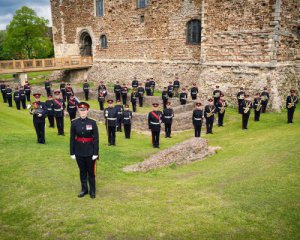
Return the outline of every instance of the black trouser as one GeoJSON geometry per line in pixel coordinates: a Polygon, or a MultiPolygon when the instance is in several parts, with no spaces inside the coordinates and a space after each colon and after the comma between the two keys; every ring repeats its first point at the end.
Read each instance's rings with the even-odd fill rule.
{"type": "Polygon", "coordinates": [[[147,96],[151,96],[151,89],[146,89],[146,94],[147,96]]]}
{"type": "Polygon", "coordinates": [[[30,92],[26,92],[25,94],[28,102],[30,102],[30,92]]]}
{"type": "Polygon", "coordinates": [[[261,111],[256,111],[255,109],[254,114],[255,112],[254,119],[255,121],[259,121],[260,119],[260,115],[261,111]]]}
{"type": "Polygon", "coordinates": [[[133,112],[136,112],[136,103],[132,103],[132,106],[133,112]]]}
{"type": "Polygon", "coordinates": [[[115,93],[116,101],[121,100],[121,94],[119,93],[115,93]]]}
{"type": "Polygon", "coordinates": [[[54,115],[48,115],[49,126],[50,128],[54,128],[54,115]]]}
{"type": "Polygon", "coordinates": [[[58,131],[58,135],[63,135],[64,133],[64,117],[55,117],[56,121],[56,123],[58,131]]]}
{"type": "Polygon", "coordinates": [[[122,95],[122,99],[123,105],[126,105],[127,103],[127,95],[122,95]]]}
{"type": "Polygon", "coordinates": [[[151,96],[155,95],[154,94],[155,89],[154,87],[151,91],[151,96]]]}
{"type": "Polygon", "coordinates": [[[15,101],[16,106],[17,110],[20,110],[20,101],[18,100],[19,101],[15,101]]]}
{"type": "Polygon", "coordinates": [[[9,107],[12,107],[12,97],[7,97],[7,100],[9,107]]]}
{"type": "Polygon", "coordinates": [[[128,139],[130,138],[131,128],[131,124],[126,125],[128,124],[125,125],[124,123],[124,126],[125,138],[129,138],[128,139]]]}
{"type": "Polygon", "coordinates": [[[84,91],[85,99],[85,101],[88,101],[89,99],[89,91],[84,91]]]}
{"type": "Polygon", "coordinates": [[[2,91],[1,90],[2,94],[2,95],[4,103],[7,103],[7,100],[6,93],[2,91]]]}
{"type": "Polygon", "coordinates": [[[122,117],[118,117],[117,122],[117,130],[118,132],[122,132],[122,117]]]}
{"type": "Polygon", "coordinates": [[[139,97],[139,107],[143,107],[143,97],[139,97]]]}
{"type": "Polygon", "coordinates": [[[100,101],[99,102],[100,110],[104,110],[104,102],[100,101]]]}
{"type": "Polygon", "coordinates": [[[69,111],[69,116],[71,121],[76,118],[76,109],[75,111],[73,110],[74,111],[69,111]]]}
{"type": "Polygon", "coordinates": [[[70,98],[72,93],[66,93],[67,102],[68,101],[69,101],[70,98]]]}
{"type": "Polygon", "coordinates": [[[76,160],[80,171],[81,191],[87,193],[89,192],[91,195],[95,195],[96,191],[95,174],[96,176],[96,160],[92,160],[92,156],[85,157],[77,156],[76,155],[76,160]],[[88,186],[87,181],[89,184],[89,189],[88,186]]]}
{"type": "Polygon", "coordinates": [[[168,95],[171,99],[173,96],[173,92],[168,92],[168,95]]]}
{"type": "Polygon", "coordinates": [[[151,133],[152,131],[152,141],[153,147],[159,147],[159,140],[160,134],[160,130],[158,131],[153,131],[152,129],[151,133]]]}
{"type": "Polygon", "coordinates": [[[37,137],[38,144],[39,143],[40,143],[44,144],[45,142],[45,121],[39,121],[33,120],[34,125],[37,137]]]}
{"type": "Polygon", "coordinates": [[[265,113],[267,108],[268,101],[262,101],[262,113],[265,113]]]}
{"type": "Polygon", "coordinates": [[[223,121],[225,113],[226,112],[222,113],[218,112],[218,126],[223,126],[223,121]]]}
{"type": "Polygon", "coordinates": [[[200,124],[194,125],[195,135],[195,137],[200,137],[201,135],[201,131],[202,123],[200,124]]]}
{"type": "Polygon", "coordinates": [[[247,129],[248,121],[250,116],[250,112],[249,114],[242,114],[242,129],[247,129]]]}
{"type": "Polygon", "coordinates": [[[167,137],[171,137],[171,129],[172,123],[165,123],[165,136],[167,137]]]}
{"type": "Polygon", "coordinates": [[[213,125],[214,121],[214,117],[208,117],[210,118],[206,118],[206,129],[207,127],[206,133],[212,133],[213,125]]]}
{"type": "Polygon", "coordinates": [[[197,99],[197,95],[191,95],[192,100],[196,100],[197,99]]]}
{"type": "Polygon", "coordinates": [[[163,109],[166,109],[166,104],[167,106],[168,99],[165,100],[164,98],[163,103],[163,109]]]}
{"type": "Polygon", "coordinates": [[[186,104],[186,100],[180,100],[181,105],[185,105],[186,104]]]}
{"type": "Polygon", "coordinates": [[[26,109],[26,99],[22,99],[21,101],[22,105],[22,108],[25,109],[26,109]]]}
{"type": "Polygon", "coordinates": [[[239,114],[243,114],[243,111],[242,100],[239,100],[238,103],[238,110],[239,114]]]}
{"type": "Polygon", "coordinates": [[[109,145],[115,145],[116,133],[116,127],[114,126],[109,126],[107,127],[108,141],[109,145]]]}
{"type": "Polygon", "coordinates": [[[64,103],[66,100],[66,91],[65,90],[61,90],[62,95],[64,103]]]}
{"type": "Polygon", "coordinates": [[[287,115],[288,123],[293,123],[293,117],[295,109],[293,106],[292,108],[288,108],[287,111],[287,115]]]}
{"type": "Polygon", "coordinates": [[[51,89],[46,88],[48,89],[46,89],[47,94],[48,95],[46,96],[51,95],[51,89]]]}

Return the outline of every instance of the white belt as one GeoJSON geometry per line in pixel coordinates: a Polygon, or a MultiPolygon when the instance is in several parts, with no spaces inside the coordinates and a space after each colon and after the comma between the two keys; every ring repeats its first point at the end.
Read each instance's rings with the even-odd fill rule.
{"type": "Polygon", "coordinates": [[[77,106],[69,106],[69,108],[75,108],[77,106]]]}
{"type": "Polygon", "coordinates": [[[54,111],[58,111],[56,112],[61,111],[62,111],[62,109],[54,109],[54,111]]]}
{"type": "Polygon", "coordinates": [[[173,116],[163,116],[168,119],[173,118],[173,116]]]}
{"type": "Polygon", "coordinates": [[[124,118],[124,120],[130,120],[130,118],[124,118]]]}
{"type": "Polygon", "coordinates": [[[90,88],[84,88],[84,90],[88,90],[90,88]]]}
{"type": "Polygon", "coordinates": [[[186,100],[186,98],[181,98],[182,100],[186,100]]]}
{"type": "Polygon", "coordinates": [[[65,88],[61,88],[61,90],[65,90],[65,88]]]}
{"type": "Polygon", "coordinates": [[[47,108],[47,110],[52,111],[52,108],[47,108]]]}
{"type": "Polygon", "coordinates": [[[7,95],[11,95],[11,93],[6,93],[7,95]]]}
{"type": "Polygon", "coordinates": [[[143,94],[143,92],[139,92],[139,94],[143,94]]]}
{"type": "Polygon", "coordinates": [[[15,98],[19,98],[19,96],[15,96],[15,98]]]}
{"type": "Polygon", "coordinates": [[[122,113],[123,112],[119,112],[118,115],[121,115],[122,113]]]}
{"type": "Polygon", "coordinates": [[[6,91],[6,89],[1,89],[1,91],[6,91]]]}
{"type": "Polygon", "coordinates": [[[190,94],[197,94],[197,92],[193,92],[190,94]]]}
{"type": "Polygon", "coordinates": [[[154,122],[150,122],[151,124],[156,125],[160,125],[160,123],[154,122]]]}
{"type": "Polygon", "coordinates": [[[116,120],[118,118],[106,118],[109,120],[116,120]]]}
{"type": "Polygon", "coordinates": [[[195,118],[194,116],[194,120],[202,120],[202,118],[195,118]]]}

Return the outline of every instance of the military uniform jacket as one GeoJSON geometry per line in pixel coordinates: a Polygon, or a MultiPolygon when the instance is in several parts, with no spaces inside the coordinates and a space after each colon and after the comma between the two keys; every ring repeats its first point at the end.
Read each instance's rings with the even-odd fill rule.
{"type": "Polygon", "coordinates": [[[20,98],[20,100],[25,100],[26,99],[25,90],[19,90],[20,98]]]}
{"type": "Polygon", "coordinates": [[[193,125],[196,126],[202,125],[203,115],[203,110],[201,109],[195,109],[193,112],[192,119],[193,125]]]}
{"type": "Polygon", "coordinates": [[[179,88],[180,86],[180,82],[178,80],[174,80],[173,85],[174,88],[179,88]]]}
{"type": "Polygon", "coordinates": [[[214,113],[216,112],[216,109],[214,105],[206,105],[204,109],[204,117],[207,118],[212,118],[214,117],[214,113]],[[208,114],[211,114],[211,116],[209,117],[208,114]]]}
{"type": "Polygon", "coordinates": [[[242,101],[244,98],[245,92],[244,91],[240,91],[239,93],[238,91],[237,97],[238,101],[242,101]]]}
{"type": "Polygon", "coordinates": [[[110,108],[106,108],[104,111],[105,124],[107,124],[109,126],[115,127],[117,126],[117,122],[118,116],[116,108],[112,108],[114,107],[110,108]]]}
{"type": "Polygon", "coordinates": [[[99,93],[98,100],[100,102],[104,102],[105,100],[105,94],[103,93],[99,93]]]}
{"type": "Polygon", "coordinates": [[[50,116],[54,116],[54,112],[53,105],[54,107],[53,100],[46,100],[45,103],[47,110],[48,115],[50,116]]]}
{"type": "Polygon", "coordinates": [[[162,116],[162,112],[160,111],[153,111],[148,114],[148,123],[149,129],[151,129],[153,131],[160,131],[161,127],[162,116]]]}
{"type": "Polygon", "coordinates": [[[40,122],[44,122],[45,120],[46,115],[47,117],[47,108],[45,104],[45,103],[38,101],[40,102],[34,102],[31,104],[35,104],[37,105],[37,109],[32,113],[30,114],[34,114],[33,115],[33,121],[38,123],[40,122]],[[38,114],[42,114],[42,116],[40,117],[38,117],[38,114]]]}
{"type": "Polygon", "coordinates": [[[153,87],[154,88],[156,84],[155,85],[155,81],[150,81],[150,87],[153,87]]]}
{"type": "Polygon", "coordinates": [[[140,86],[140,88],[139,86],[137,90],[139,97],[143,97],[145,92],[145,89],[144,88],[140,86]]]}
{"type": "Polygon", "coordinates": [[[172,124],[173,116],[174,118],[174,113],[173,109],[169,108],[167,108],[163,110],[163,114],[162,121],[166,124],[172,124]]]}
{"type": "Polygon", "coordinates": [[[126,96],[128,92],[128,88],[126,87],[122,87],[121,92],[122,95],[125,96],[126,96]]]}
{"type": "MultiPolygon", "coordinates": [[[[227,102],[225,100],[221,100],[221,98],[216,104],[216,112],[221,113],[221,109],[224,108],[228,107],[227,106],[227,102]]],[[[224,111],[225,113],[225,108],[224,111]]]]}
{"type": "Polygon", "coordinates": [[[87,157],[95,155],[99,155],[99,137],[98,128],[95,120],[88,118],[84,119],[80,118],[75,118],[77,119],[72,120],[70,134],[70,155],[74,155],[82,157],[87,157]]]}
{"type": "Polygon", "coordinates": [[[121,86],[117,84],[115,85],[114,86],[114,93],[118,93],[118,95],[121,91],[121,86]]]}
{"type": "Polygon", "coordinates": [[[66,87],[66,94],[70,95],[73,94],[74,94],[74,92],[72,88],[73,87],[66,87]]]}
{"type": "Polygon", "coordinates": [[[79,102],[75,99],[71,100],[70,98],[67,105],[67,111],[70,112],[76,112],[78,103],[79,102]]]}
{"type": "Polygon", "coordinates": [[[253,106],[252,102],[249,100],[244,100],[241,105],[242,105],[243,110],[242,113],[245,114],[250,114],[251,110],[251,109],[253,106]],[[245,113],[245,109],[249,108],[247,109],[249,109],[248,112],[245,113]]]}
{"type": "Polygon", "coordinates": [[[163,91],[162,94],[162,100],[166,100],[164,101],[168,100],[168,92],[167,91],[163,91]]]}
{"type": "Polygon", "coordinates": [[[295,109],[296,107],[297,102],[298,104],[298,98],[295,96],[288,96],[286,100],[286,108],[290,109],[295,109]],[[291,107],[289,108],[289,106],[293,106],[291,107]]]}
{"type": "Polygon", "coordinates": [[[102,84],[103,85],[99,85],[98,88],[98,93],[99,95],[101,88],[106,97],[107,93],[106,86],[102,84]]]}
{"type": "Polygon", "coordinates": [[[145,89],[148,90],[149,90],[151,86],[150,83],[151,82],[146,82],[145,85],[145,89]]]}
{"type": "Polygon", "coordinates": [[[88,83],[84,83],[83,86],[83,91],[85,92],[89,92],[89,84],[88,83]]]}
{"type": "Polygon", "coordinates": [[[214,90],[213,93],[213,98],[218,99],[220,98],[221,92],[220,90],[214,90]]]}
{"type": "Polygon", "coordinates": [[[53,108],[55,117],[63,117],[64,115],[65,104],[63,100],[64,99],[56,99],[52,100],[53,104],[53,108]]]}
{"type": "Polygon", "coordinates": [[[14,94],[14,101],[19,102],[20,100],[20,95],[19,91],[15,91],[14,94]]]}
{"type": "Polygon", "coordinates": [[[60,89],[62,92],[66,90],[66,84],[65,83],[61,83],[60,85],[60,89]]]}
{"type": "Polygon", "coordinates": [[[51,82],[45,82],[45,89],[47,90],[51,89],[51,82]]]}
{"type": "Polygon", "coordinates": [[[6,94],[7,98],[12,98],[12,93],[13,93],[11,88],[9,87],[7,87],[6,90],[6,94]]]}
{"type": "Polygon", "coordinates": [[[25,92],[28,94],[32,93],[31,92],[31,88],[30,85],[26,84],[25,83],[24,88],[25,92]]]}
{"type": "Polygon", "coordinates": [[[5,84],[1,84],[0,87],[2,93],[6,93],[6,85],[5,84]]]}
{"type": "Polygon", "coordinates": [[[260,96],[261,96],[263,102],[267,102],[269,98],[269,93],[265,91],[263,91],[260,96]]]}
{"type": "Polygon", "coordinates": [[[183,92],[182,93],[181,92],[179,96],[181,103],[183,101],[187,101],[187,97],[188,97],[187,93],[183,92]]]}
{"type": "Polygon", "coordinates": [[[131,95],[131,101],[134,105],[137,101],[138,93],[137,92],[135,93],[132,92],[131,95]]]}
{"type": "Polygon", "coordinates": [[[137,88],[139,83],[138,82],[137,80],[133,80],[132,82],[132,86],[133,88],[137,88]]]}
{"type": "MultiPolygon", "coordinates": [[[[253,102],[253,107],[256,112],[258,110],[256,110],[259,104],[261,104],[261,98],[255,98],[253,102]]],[[[260,110],[257,112],[261,111],[261,107],[260,110]]]]}
{"type": "Polygon", "coordinates": [[[173,91],[173,85],[169,85],[167,89],[169,93],[172,93],[173,91]]]}
{"type": "Polygon", "coordinates": [[[191,90],[191,96],[197,96],[198,92],[198,88],[196,87],[192,87],[191,90]]]}
{"type": "Polygon", "coordinates": [[[126,109],[123,113],[123,124],[126,125],[131,125],[132,120],[132,116],[133,116],[131,111],[127,110],[126,109]]]}

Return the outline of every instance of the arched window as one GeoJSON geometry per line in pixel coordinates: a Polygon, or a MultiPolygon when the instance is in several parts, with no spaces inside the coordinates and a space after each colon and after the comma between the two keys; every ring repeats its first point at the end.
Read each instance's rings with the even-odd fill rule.
{"type": "Polygon", "coordinates": [[[145,8],[148,4],[148,0],[137,0],[137,8],[145,8]]]}
{"type": "Polygon", "coordinates": [[[201,21],[199,20],[192,20],[187,23],[187,43],[190,44],[200,44],[201,40],[201,21]]]}
{"type": "Polygon", "coordinates": [[[100,38],[100,44],[102,49],[106,49],[107,47],[107,40],[106,35],[102,35],[100,38]]]}
{"type": "Polygon", "coordinates": [[[96,16],[104,16],[104,0],[96,0],[96,16]]]}

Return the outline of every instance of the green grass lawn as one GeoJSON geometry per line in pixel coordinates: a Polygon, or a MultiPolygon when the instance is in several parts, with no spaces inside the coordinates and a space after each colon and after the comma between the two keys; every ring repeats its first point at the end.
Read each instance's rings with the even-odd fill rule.
{"type": "MultiPolygon", "coordinates": [[[[100,134],[100,160],[97,164],[97,196],[94,201],[88,197],[78,200],[77,195],[80,190],[79,172],[75,161],[71,160],[69,154],[69,119],[65,119],[66,137],[58,136],[56,130],[46,128],[46,145],[37,145],[31,117],[27,110],[18,111],[14,108],[10,109],[1,102],[0,107],[0,181],[1,185],[0,206],[0,239],[148,239],[284,239],[300,239],[300,147],[299,143],[300,123],[300,110],[295,113],[295,124],[286,125],[286,113],[268,113],[261,116],[261,122],[254,123],[252,113],[248,131],[241,131],[241,118],[232,108],[226,113],[224,129],[215,127],[213,135],[206,136],[210,145],[223,147],[217,154],[202,161],[179,167],[173,166],[145,173],[123,173],[122,168],[127,165],[142,161],[146,157],[159,151],[151,147],[149,136],[133,133],[131,140],[125,140],[122,132],[117,134],[117,147],[108,147],[103,124],[99,126],[100,134]]],[[[161,149],[166,148],[191,137],[193,130],[174,134],[172,139],[161,138],[161,149]]]]}

